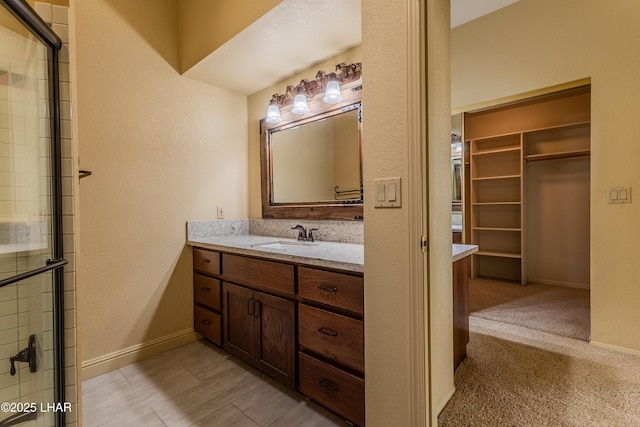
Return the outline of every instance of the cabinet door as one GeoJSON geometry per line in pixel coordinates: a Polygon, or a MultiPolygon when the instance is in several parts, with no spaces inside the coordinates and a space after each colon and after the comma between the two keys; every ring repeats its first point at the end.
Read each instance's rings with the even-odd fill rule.
{"type": "Polygon", "coordinates": [[[255,364],[257,368],[291,387],[295,387],[295,306],[294,302],[281,298],[259,292],[255,292],[256,349],[255,364]]]}
{"type": "Polygon", "coordinates": [[[223,348],[230,353],[253,365],[255,350],[255,334],[254,329],[255,321],[254,317],[255,307],[253,295],[253,291],[249,289],[224,282],[223,285],[224,301],[223,299],[224,315],[224,327],[225,331],[223,348]]]}

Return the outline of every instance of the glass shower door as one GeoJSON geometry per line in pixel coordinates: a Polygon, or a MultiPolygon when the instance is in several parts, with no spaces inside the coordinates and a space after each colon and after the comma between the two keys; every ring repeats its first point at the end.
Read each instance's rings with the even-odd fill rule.
{"type": "Polygon", "coordinates": [[[0,427],[19,425],[44,427],[60,425],[64,422],[64,392],[61,388],[61,320],[60,309],[62,266],[67,262],[61,258],[59,188],[59,165],[57,149],[57,88],[56,49],[44,41],[42,35],[29,26],[29,20],[38,20],[32,12],[19,2],[2,0],[0,10],[0,427]]]}

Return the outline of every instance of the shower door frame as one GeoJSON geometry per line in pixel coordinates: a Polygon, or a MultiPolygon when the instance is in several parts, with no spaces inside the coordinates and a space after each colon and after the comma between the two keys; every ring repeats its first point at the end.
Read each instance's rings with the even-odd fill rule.
{"type": "MultiPolygon", "coordinates": [[[[53,258],[47,261],[46,266],[0,281],[0,288],[48,271],[52,271],[53,280],[54,350],[54,378],[55,400],[59,404],[65,402],[64,314],[64,276],[63,267],[68,261],[64,259],[63,243],[62,198],[62,164],[60,120],[60,100],[58,54],[62,46],[62,41],[55,33],[27,3],[21,0],[0,0],[3,5],[46,46],[48,55],[49,87],[49,92],[51,96],[51,112],[50,116],[51,136],[51,154],[52,208],[53,220],[51,225],[54,236],[52,250],[53,258]]],[[[66,424],[65,411],[56,411],[56,426],[62,426],[66,424]]]]}

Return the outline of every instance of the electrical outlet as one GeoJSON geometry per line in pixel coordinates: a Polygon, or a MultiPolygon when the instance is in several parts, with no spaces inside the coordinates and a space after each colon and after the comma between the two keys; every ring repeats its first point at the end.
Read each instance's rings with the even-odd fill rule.
{"type": "Polygon", "coordinates": [[[220,219],[224,219],[224,208],[222,206],[218,205],[217,208],[217,218],[220,219]]]}

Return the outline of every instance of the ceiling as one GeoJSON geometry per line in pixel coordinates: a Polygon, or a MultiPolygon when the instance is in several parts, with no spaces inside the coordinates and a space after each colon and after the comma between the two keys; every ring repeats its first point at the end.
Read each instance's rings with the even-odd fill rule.
{"type": "MultiPolygon", "coordinates": [[[[283,0],[280,4],[187,71],[184,76],[246,95],[252,94],[361,43],[361,0],[324,0],[313,2],[311,8],[308,0],[283,0]]],[[[518,0],[451,0],[451,28],[455,27],[513,3],[518,0]]]]}

